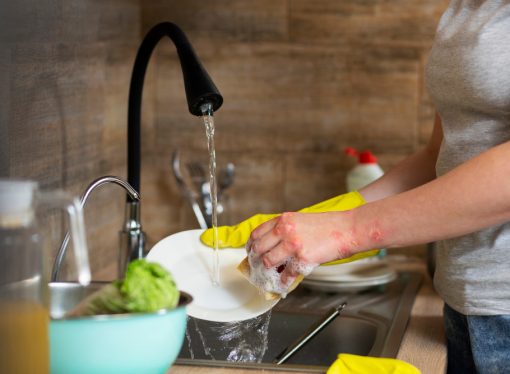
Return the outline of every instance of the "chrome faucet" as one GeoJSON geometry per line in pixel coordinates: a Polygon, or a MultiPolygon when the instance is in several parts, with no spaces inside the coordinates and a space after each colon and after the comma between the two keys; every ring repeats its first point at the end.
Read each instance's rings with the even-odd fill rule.
{"type": "MultiPolygon", "coordinates": [[[[143,87],[147,66],[152,52],[156,45],[164,36],[168,36],[173,42],[178,54],[182,70],[188,106],[190,113],[201,117],[203,108],[208,103],[214,112],[221,107],[223,99],[217,88],[200,62],[186,36],[180,28],[173,23],[165,22],[153,27],[143,39],[136,56],[131,78],[129,93],[128,116],[128,182],[140,194],[141,142],[141,108],[143,87]]],[[[145,256],[145,236],[140,221],[140,203],[129,196],[126,203],[125,223],[121,236],[121,246],[120,251],[124,254],[123,258],[131,260],[145,256]]]]}
{"type": "MultiPolygon", "coordinates": [[[[108,183],[113,183],[123,187],[130,198],[135,202],[139,201],[139,193],[133,189],[134,188],[118,177],[112,176],[106,176],[94,180],[87,188],[79,201],[83,208],[91,193],[98,187],[108,183]]],[[[58,281],[62,264],[66,253],[70,237],[69,230],[66,234],[55,259],[51,275],[51,281],[54,282],[58,281]]],[[[118,272],[119,278],[123,278],[126,261],[120,252],[119,255],[119,261],[118,272]]]]}

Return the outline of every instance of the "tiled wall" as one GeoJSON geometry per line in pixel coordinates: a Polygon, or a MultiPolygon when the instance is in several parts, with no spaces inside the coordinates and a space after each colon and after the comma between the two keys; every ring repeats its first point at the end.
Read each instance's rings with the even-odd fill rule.
{"type": "MultiPolygon", "coordinates": [[[[220,217],[220,224],[234,223],[254,213],[297,209],[345,191],[344,176],[353,163],[342,152],[346,146],[373,149],[386,169],[424,143],[430,133],[433,111],[424,88],[423,71],[436,23],[447,0],[420,1],[416,0],[325,1],[283,0],[144,1],[134,0],[25,0],[1,3],[0,16],[0,176],[33,178],[47,188],[63,188],[80,195],[91,180],[108,173],[125,177],[127,93],[133,60],[142,35],[158,21],[173,21],[183,28],[224,97],[224,105],[216,115],[216,142],[219,167],[230,161],[236,165],[235,183],[225,194],[226,213],[220,217]]],[[[191,160],[207,161],[205,134],[201,120],[188,114],[181,75],[172,43],[161,42],[149,67],[144,94],[143,128],[142,219],[151,244],[168,234],[197,226],[189,205],[181,197],[169,168],[172,151],[180,149],[185,163],[191,160]]],[[[123,216],[123,195],[117,187],[112,186],[96,191],[85,208],[94,278],[112,278],[117,254],[117,235],[123,216]]],[[[60,241],[63,225],[59,216],[54,215],[51,229],[56,243],[60,241]]]]}

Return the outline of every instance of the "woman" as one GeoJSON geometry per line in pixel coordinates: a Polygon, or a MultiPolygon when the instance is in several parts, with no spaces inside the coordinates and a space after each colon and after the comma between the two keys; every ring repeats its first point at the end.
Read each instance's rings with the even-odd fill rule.
{"type": "MultiPolygon", "coordinates": [[[[347,212],[307,213],[288,213],[262,224],[252,232],[250,249],[260,255],[266,268],[278,266],[293,258],[298,264],[318,264],[347,257],[374,248],[391,248],[438,241],[437,263],[434,285],[445,302],[444,314],[448,346],[448,373],[504,373],[510,366],[510,0],[453,0],[440,20],[426,71],[428,89],[437,111],[433,133],[426,147],[404,160],[380,179],[360,191],[367,204],[347,212]]],[[[283,284],[296,277],[300,267],[287,266],[281,275],[283,284]]]]}

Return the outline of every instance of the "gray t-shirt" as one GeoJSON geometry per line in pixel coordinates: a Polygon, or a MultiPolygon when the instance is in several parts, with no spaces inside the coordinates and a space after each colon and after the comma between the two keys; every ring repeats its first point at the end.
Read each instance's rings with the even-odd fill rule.
{"type": "MultiPolygon", "coordinates": [[[[426,69],[427,86],[435,106],[442,120],[444,136],[436,166],[437,176],[441,175],[492,147],[510,140],[510,0],[452,0],[439,23],[434,43],[426,69]]],[[[452,308],[464,314],[479,315],[510,314],[510,222],[501,225],[438,243],[436,270],[434,281],[437,291],[452,308]]],[[[499,174],[492,176],[510,185],[510,175],[499,174]]]]}

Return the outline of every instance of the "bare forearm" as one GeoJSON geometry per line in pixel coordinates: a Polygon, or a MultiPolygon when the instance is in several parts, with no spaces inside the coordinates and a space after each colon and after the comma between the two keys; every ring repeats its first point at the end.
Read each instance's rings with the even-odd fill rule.
{"type": "Polygon", "coordinates": [[[360,249],[365,250],[374,247],[397,247],[423,243],[462,235],[510,220],[510,184],[507,179],[510,174],[510,143],[505,143],[474,158],[441,177],[423,185],[400,194],[370,203],[353,211],[356,230],[360,234],[360,249]]]}
{"type": "Polygon", "coordinates": [[[414,188],[430,181],[435,178],[435,163],[436,157],[430,153],[427,147],[421,150],[405,159],[379,179],[359,191],[368,203],[370,202],[385,198],[414,188]]]}
{"type": "Polygon", "coordinates": [[[405,159],[388,172],[381,178],[364,188],[360,192],[368,203],[370,202],[385,198],[412,189],[428,182],[434,179],[436,175],[435,170],[436,161],[443,137],[441,121],[440,117],[436,113],[433,131],[430,139],[426,147],[405,159]]]}

